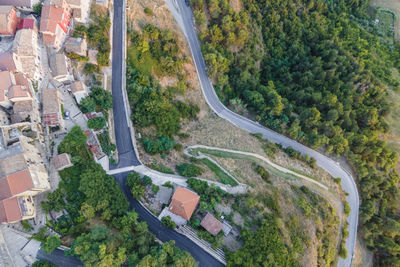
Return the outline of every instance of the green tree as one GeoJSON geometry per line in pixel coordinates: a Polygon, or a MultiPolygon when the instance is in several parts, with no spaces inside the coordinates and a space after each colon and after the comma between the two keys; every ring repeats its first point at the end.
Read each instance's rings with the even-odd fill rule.
{"type": "Polygon", "coordinates": [[[132,172],[128,174],[126,182],[127,186],[129,187],[133,196],[137,199],[139,199],[143,196],[145,192],[145,188],[139,174],[135,172],[132,172]]]}
{"type": "Polygon", "coordinates": [[[176,225],[174,221],[173,222],[170,216],[164,216],[166,217],[162,217],[161,222],[163,225],[164,226],[168,228],[172,229],[176,228],[176,225]]]}
{"type": "Polygon", "coordinates": [[[43,244],[42,245],[43,250],[48,254],[50,254],[57,248],[61,245],[61,241],[59,237],[55,235],[47,238],[45,243],[43,244]]]}
{"type": "Polygon", "coordinates": [[[96,104],[95,103],[94,99],[90,97],[84,97],[79,104],[80,110],[81,108],[82,113],[89,113],[95,111],[96,104]]]}
{"type": "Polygon", "coordinates": [[[187,177],[195,177],[201,175],[204,171],[202,168],[193,164],[185,163],[180,164],[176,165],[176,169],[177,169],[180,175],[187,177]]]}
{"type": "Polygon", "coordinates": [[[87,125],[88,127],[92,129],[99,130],[103,129],[106,125],[106,121],[104,117],[96,117],[88,120],[87,125]]]}

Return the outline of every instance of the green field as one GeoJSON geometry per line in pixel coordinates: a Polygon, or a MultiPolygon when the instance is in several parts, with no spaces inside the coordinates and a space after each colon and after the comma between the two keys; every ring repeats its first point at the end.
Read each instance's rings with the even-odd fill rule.
{"type": "Polygon", "coordinates": [[[144,53],[142,59],[139,58],[139,54],[138,50],[134,47],[129,47],[128,50],[128,58],[129,64],[127,65],[131,65],[133,64],[137,70],[141,72],[142,74],[150,76],[152,72],[154,66],[158,65],[157,64],[156,60],[154,60],[149,52],[144,53]]]}
{"type": "Polygon", "coordinates": [[[201,161],[204,165],[205,165],[218,177],[218,181],[224,184],[228,184],[232,186],[237,186],[238,184],[232,177],[227,174],[218,166],[213,162],[210,160],[206,158],[202,158],[201,161]]]}

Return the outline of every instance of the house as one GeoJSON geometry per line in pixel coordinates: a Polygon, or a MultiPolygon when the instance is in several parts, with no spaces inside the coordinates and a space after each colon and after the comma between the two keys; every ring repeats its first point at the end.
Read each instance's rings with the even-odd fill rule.
{"type": "Polygon", "coordinates": [[[79,55],[83,57],[86,57],[87,55],[87,43],[85,39],[86,38],[76,38],[70,37],[66,40],[65,45],[65,51],[68,53],[74,53],[79,55]]]}
{"type": "Polygon", "coordinates": [[[0,223],[9,223],[31,218],[35,217],[35,209],[32,197],[50,188],[48,175],[43,163],[40,152],[35,145],[31,144],[32,139],[24,136],[19,133],[18,129],[11,126],[0,127],[0,223]]]}
{"type": "Polygon", "coordinates": [[[49,62],[51,73],[53,77],[53,79],[61,83],[63,83],[69,81],[73,81],[73,77],[70,72],[68,64],[69,62],[67,58],[64,54],[60,53],[58,53],[50,56],[49,62]]]}
{"type": "Polygon", "coordinates": [[[24,73],[29,79],[34,80],[38,80],[40,77],[40,64],[38,42],[38,36],[35,30],[31,29],[22,29],[18,30],[14,39],[12,50],[13,55],[19,60],[16,65],[16,69],[20,72],[24,73]]]}
{"type": "Polygon", "coordinates": [[[200,224],[203,228],[205,228],[208,232],[214,236],[218,235],[218,233],[222,230],[223,224],[218,220],[211,214],[208,211],[206,215],[204,218],[203,218],[200,224]]]}
{"type": "Polygon", "coordinates": [[[158,201],[163,204],[168,204],[170,200],[173,190],[173,189],[168,187],[162,186],[160,186],[158,191],[155,197],[156,201],[158,201]]]}
{"type": "Polygon", "coordinates": [[[63,0],[46,0],[42,8],[41,18],[40,25],[40,31],[43,35],[43,41],[46,46],[52,47],[57,50],[60,49],[69,31],[70,20],[71,14],[71,10],[68,4],[63,0]]]}
{"type": "Polygon", "coordinates": [[[26,7],[31,8],[41,0],[0,0],[0,6],[8,5],[11,6],[22,7],[26,7]]]}
{"type": "Polygon", "coordinates": [[[27,29],[34,30],[37,34],[38,30],[38,27],[37,22],[34,16],[32,15],[29,16],[24,18],[21,18],[17,28],[18,30],[27,29]]]}
{"type": "Polygon", "coordinates": [[[7,52],[0,53],[0,71],[17,71],[17,69],[21,69],[21,65],[19,61],[17,56],[11,51],[7,51],[7,52]]]}
{"type": "Polygon", "coordinates": [[[83,82],[79,81],[75,81],[75,82],[71,84],[70,89],[75,98],[78,104],[79,103],[80,103],[82,99],[88,96],[87,89],[86,91],[86,86],[83,82]]]}
{"type": "Polygon", "coordinates": [[[61,111],[61,103],[62,101],[61,96],[57,89],[48,88],[44,88],[42,91],[43,114],[43,121],[45,126],[53,127],[57,127],[57,126],[61,128],[63,127],[63,115],[61,111]]]}
{"type": "Polygon", "coordinates": [[[24,100],[26,101],[21,101],[15,102],[12,108],[13,109],[13,113],[11,115],[11,122],[12,124],[27,121],[32,121],[36,116],[35,117],[36,110],[34,110],[33,104],[32,100],[24,100]]]}
{"type": "Polygon", "coordinates": [[[19,20],[19,15],[16,9],[11,5],[12,6],[0,6],[0,35],[12,36],[15,34],[19,20]]]}
{"type": "Polygon", "coordinates": [[[70,155],[66,153],[62,153],[53,158],[52,160],[54,168],[58,171],[60,171],[66,168],[73,166],[72,162],[71,164],[71,159],[70,155]]]}
{"type": "Polygon", "coordinates": [[[80,23],[85,24],[87,21],[89,17],[90,5],[90,1],[86,0],[66,0],[72,10],[72,16],[74,20],[78,23],[80,23]]]}
{"type": "Polygon", "coordinates": [[[169,211],[185,219],[185,220],[189,220],[193,213],[199,201],[200,197],[195,193],[189,190],[179,186],[172,197],[172,200],[169,206],[169,211]]]}
{"type": "Polygon", "coordinates": [[[30,87],[30,83],[27,80],[22,73],[18,73],[14,74],[9,71],[0,71],[0,105],[6,108],[11,108],[12,104],[20,101],[32,101],[32,96],[30,87]]]}

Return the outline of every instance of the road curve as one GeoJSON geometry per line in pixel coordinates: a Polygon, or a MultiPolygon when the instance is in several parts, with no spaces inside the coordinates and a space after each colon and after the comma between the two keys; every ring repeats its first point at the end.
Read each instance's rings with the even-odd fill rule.
{"type": "Polygon", "coordinates": [[[277,133],[229,110],[219,101],[211,82],[207,74],[205,62],[202,55],[199,42],[195,31],[193,15],[190,7],[186,5],[184,0],[171,0],[167,1],[172,13],[185,34],[189,44],[197,71],[203,93],[208,104],[215,113],[222,118],[227,120],[233,124],[251,133],[261,133],[264,137],[272,142],[280,144],[285,147],[290,146],[303,154],[308,155],[316,159],[317,165],[325,170],[334,177],[340,177],[343,190],[348,193],[347,200],[351,208],[351,213],[347,219],[349,224],[349,236],[346,241],[346,247],[348,254],[346,259],[340,258],[338,262],[338,266],[351,266],[354,255],[357,234],[357,230],[359,210],[359,197],[357,187],[353,177],[337,162],[328,157],[285,136],[277,133]]]}

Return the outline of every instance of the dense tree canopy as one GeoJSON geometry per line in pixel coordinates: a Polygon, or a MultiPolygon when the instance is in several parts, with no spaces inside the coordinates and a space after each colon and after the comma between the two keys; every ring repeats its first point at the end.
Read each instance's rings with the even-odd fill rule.
{"type": "Polygon", "coordinates": [[[255,119],[267,126],[309,145],[314,148],[323,147],[327,153],[346,156],[358,172],[361,202],[360,221],[363,226],[362,233],[369,248],[375,252],[380,265],[399,265],[400,230],[389,233],[383,229],[389,220],[399,221],[398,204],[398,175],[394,170],[398,157],[378,136],[389,129],[384,119],[389,109],[385,99],[387,90],[397,89],[400,83],[393,73],[394,68],[399,68],[399,56],[400,46],[388,44],[376,34],[374,27],[370,27],[373,18],[368,18],[366,11],[369,1],[297,0],[256,0],[242,1],[243,7],[239,13],[235,12],[226,0],[192,0],[196,20],[199,24],[199,36],[209,73],[220,90],[220,96],[225,103],[244,103],[255,119]],[[241,30],[249,34],[240,35],[241,30]]]}

